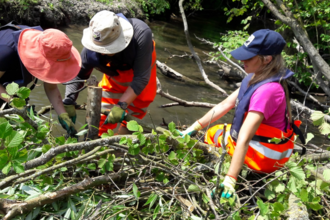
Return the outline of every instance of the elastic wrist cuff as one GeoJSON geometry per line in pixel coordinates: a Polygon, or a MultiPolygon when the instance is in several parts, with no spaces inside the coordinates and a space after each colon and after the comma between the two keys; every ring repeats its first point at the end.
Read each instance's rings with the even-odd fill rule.
{"type": "Polygon", "coordinates": [[[226,176],[228,176],[236,180],[237,182],[237,178],[231,175],[227,174],[226,176]]]}

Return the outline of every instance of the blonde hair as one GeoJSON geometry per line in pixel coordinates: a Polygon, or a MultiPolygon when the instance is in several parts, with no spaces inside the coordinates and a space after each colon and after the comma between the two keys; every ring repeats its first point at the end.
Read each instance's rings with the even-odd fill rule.
{"type": "MultiPolygon", "coordinates": [[[[259,69],[249,82],[249,86],[257,83],[267,79],[280,73],[283,77],[285,75],[286,69],[284,60],[281,54],[277,54],[279,55],[273,55],[272,58],[271,62],[259,69]]],[[[280,83],[284,89],[285,94],[286,98],[287,110],[288,112],[286,113],[290,123],[291,123],[292,118],[290,101],[288,88],[286,80],[281,78],[279,82],[281,82],[280,83]]],[[[258,55],[258,57],[261,61],[263,63],[264,61],[266,56],[258,55]]]]}

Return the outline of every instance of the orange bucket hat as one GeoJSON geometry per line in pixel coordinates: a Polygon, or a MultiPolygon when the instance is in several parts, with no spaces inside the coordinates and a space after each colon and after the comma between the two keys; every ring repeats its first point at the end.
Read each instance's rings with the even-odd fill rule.
{"type": "Polygon", "coordinates": [[[44,31],[41,31],[33,29],[26,29],[21,32],[18,43],[18,53],[23,64],[30,73],[37,78],[45,82],[55,84],[67,82],[71,80],[77,76],[81,67],[81,58],[79,53],[76,48],[72,46],[72,42],[65,33],[56,29],[48,29],[44,31]]]}

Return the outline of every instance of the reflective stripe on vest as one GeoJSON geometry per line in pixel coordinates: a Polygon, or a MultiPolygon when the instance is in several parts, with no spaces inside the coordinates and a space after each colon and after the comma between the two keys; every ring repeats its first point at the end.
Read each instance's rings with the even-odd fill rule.
{"type": "MultiPolygon", "coordinates": [[[[244,162],[248,167],[256,171],[268,173],[275,171],[284,166],[284,165],[289,159],[292,154],[294,145],[293,143],[294,139],[293,131],[294,130],[290,129],[287,134],[278,129],[267,125],[261,124],[257,130],[256,134],[260,136],[273,137],[281,139],[285,137],[289,138],[290,140],[282,144],[269,143],[265,143],[252,140],[249,143],[249,147],[246,154],[244,162]]],[[[212,144],[216,147],[221,147],[221,140],[223,132],[223,124],[211,127],[206,133],[204,141],[205,143],[212,144]]],[[[236,142],[232,138],[228,132],[226,132],[225,142],[228,154],[233,156],[236,146],[236,142]]],[[[231,125],[229,123],[226,130],[231,129],[231,125]]],[[[295,121],[295,125],[299,126],[299,121],[295,121]]]]}
{"type": "Polygon", "coordinates": [[[285,158],[289,158],[291,155],[293,151],[292,149],[289,149],[283,152],[279,152],[268,148],[263,145],[259,142],[251,140],[249,143],[249,147],[250,147],[257,151],[264,156],[274,160],[279,160],[285,158]]]}
{"type": "MultiPolygon", "coordinates": [[[[111,109],[119,100],[127,89],[127,85],[129,85],[133,79],[134,73],[132,69],[128,70],[123,70],[125,71],[117,70],[120,76],[111,77],[104,74],[103,78],[98,86],[103,88],[102,95],[101,107],[105,109],[111,109]]],[[[127,112],[131,115],[140,119],[141,119],[147,114],[147,109],[150,104],[154,99],[156,95],[157,86],[156,79],[157,69],[155,64],[156,62],[156,58],[155,43],[153,40],[153,45],[152,60],[150,69],[151,73],[150,78],[148,83],[144,89],[128,107],[127,112]]],[[[105,114],[101,116],[99,131],[99,137],[103,133],[107,131],[107,129],[113,129],[118,125],[114,124],[108,124],[101,126],[106,118],[105,114]]]]}

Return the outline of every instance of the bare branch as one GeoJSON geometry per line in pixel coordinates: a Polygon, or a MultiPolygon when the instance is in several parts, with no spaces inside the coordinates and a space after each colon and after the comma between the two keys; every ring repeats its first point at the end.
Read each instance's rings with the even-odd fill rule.
{"type": "Polygon", "coordinates": [[[15,114],[19,115],[28,123],[36,130],[38,130],[38,124],[28,117],[27,113],[25,108],[21,110],[14,108],[9,109],[0,111],[0,117],[3,117],[8,114],[15,114]]]}
{"type": "Polygon", "coordinates": [[[228,96],[228,95],[225,90],[224,90],[217,85],[210,81],[204,70],[202,66],[201,61],[199,57],[195,52],[193,48],[192,44],[190,40],[190,36],[189,36],[187,20],[186,19],[184,10],[182,5],[183,1],[184,0],[180,0],[179,3],[180,10],[182,17],[184,25],[184,30],[186,37],[187,43],[191,52],[193,55],[196,62],[203,77],[206,83],[208,84],[215,89],[221,92],[225,95],[228,96]]]}

